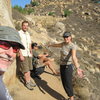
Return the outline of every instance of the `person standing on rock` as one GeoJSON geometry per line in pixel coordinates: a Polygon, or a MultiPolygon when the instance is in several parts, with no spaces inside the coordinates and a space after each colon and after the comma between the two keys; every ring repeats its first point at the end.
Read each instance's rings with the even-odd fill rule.
{"type": "Polygon", "coordinates": [[[0,26],[0,100],[13,100],[8,91],[3,82],[3,75],[6,71],[10,65],[11,65],[14,60],[16,56],[16,53],[19,52],[20,49],[24,49],[24,47],[22,43],[21,42],[20,37],[17,31],[14,29],[10,27],[6,26],[0,26]]]}
{"type": "Polygon", "coordinates": [[[22,28],[19,32],[20,38],[21,36],[21,41],[23,44],[25,48],[25,50],[20,50],[18,59],[20,67],[20,71],[21,71],[24,77],[25,82],[25,86],[30,90],[33,90],[33,87],[37,86],[31,81],[30,70],[32,70],[33,69],[32,64],[32,54],[31,43],[31,39],[29,33],[27,31],[29,26],[29,22],[27,21],[23,21],[22,24],[22,28]]]}
{"type": "Polygon", "coordinates": [[[76,56],[76,51],[77,47],[72,41],[72,37],[70,32],[64,32],[63,36],[64,40],[65,41],[58,44],[52,44],[47,47],[60,47],[61,49],[60,54],[61,52],[60,65],[60,70],[62,83],[65,90],[69,97],[70,97],[69,100],[74,100],[74,99],[72,80],[73,66],[75,66],[77,74],[78,74],[81,79],[83,76],[83,71],[84,70],[80,69],[80,64],[79,66],[78,60],[76,56]]]}

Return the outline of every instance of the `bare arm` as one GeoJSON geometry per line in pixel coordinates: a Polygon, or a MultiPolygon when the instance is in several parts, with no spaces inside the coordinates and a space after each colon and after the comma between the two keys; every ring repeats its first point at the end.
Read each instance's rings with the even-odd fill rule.
{"type": "Polygon", "coordinates": [[[29,48],[30,50],[31,55],[32,54],[32,50],[31,43],[29,48]]]}
{"type": "Polygon", "coordinates": [[[52,44],[47,47],[62,47],[62,43],[57,43],[59,44],[52,44]]]}
{"type": "Polygon", "coordinates": [[[39,54],[38,57],[41,58],[48,58],[46,57],[50,54],[47,53],[45,54],[39,54]]]}
{"type": "Polygon", "coordinates": [[[80,64],[79,66],[78,60],[76,56],[76,50],[72,50],[72,59],[77,71],[77,73],[81,79],[84,75],[83,74],[83,70],[79,68],[80,64]]]}
{"type": "Polygon", "coordinates": [[[24,61],[24,56],[22,54],[21,49],[19,52],[19,56],[21,61],[24,61]]]}
{"type": "Polygon", "coordinates": [[[76,56],[76,50],[72,50],[72,59],[74,64],[76,68],[79,68],[80,64],[79,66],[78,60],[76,56]]]}

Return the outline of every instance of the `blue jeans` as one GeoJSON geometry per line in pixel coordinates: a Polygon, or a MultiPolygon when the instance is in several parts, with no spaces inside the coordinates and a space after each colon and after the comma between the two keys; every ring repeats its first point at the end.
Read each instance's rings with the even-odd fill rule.
{"type": "Polygon", "coordinates": [[[72,79],[73,75],[72,77],[73,71],[73,64],[69,64],[71,65],[60,65],[60,68],[61,78],[64,89],[69,97],[73,96],[73,90],[72,79]]]}

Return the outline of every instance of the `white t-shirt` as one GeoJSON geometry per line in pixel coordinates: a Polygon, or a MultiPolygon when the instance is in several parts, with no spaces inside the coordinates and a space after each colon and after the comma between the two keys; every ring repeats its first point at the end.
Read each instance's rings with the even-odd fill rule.
{"type": "Polygon", "coordinates": [[[21,41],[23,44],[25,48],[25,50],[22,50],[21,48],[22,55],[26,57],[28,57],[26,56],[32,57],[32,53],[31,55],[30,51],[31,39],[29,33],[27,32],[23,32],[25,31],[21,30],[20,29],[19,34],[21,38],[21,41]]]}

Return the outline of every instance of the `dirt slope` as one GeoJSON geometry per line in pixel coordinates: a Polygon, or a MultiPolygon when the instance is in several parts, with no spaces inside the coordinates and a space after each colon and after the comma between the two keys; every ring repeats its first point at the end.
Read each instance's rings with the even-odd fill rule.
{"type": "Polygon", "coordinates": [[[17,78],[16,80],[16,84],[13,88],[12,86],[12,90],[10,87],[11,91],[11,94],[14,99],[15,100],[41,100],[39,99],[44,100],[66,100],[68,98],[62,86],[62,84],[59,76],[56,76],[52,75],[51,71],[50,71],[47,67],[45,71],[47,71],[41,75],[42,80],[36,79],[37,78],[33,79],[32,79],[37,85],[37,87],[33,88],[35,89],[31,91],[29,90],[25,87],[24,86],[17,78]]]}

